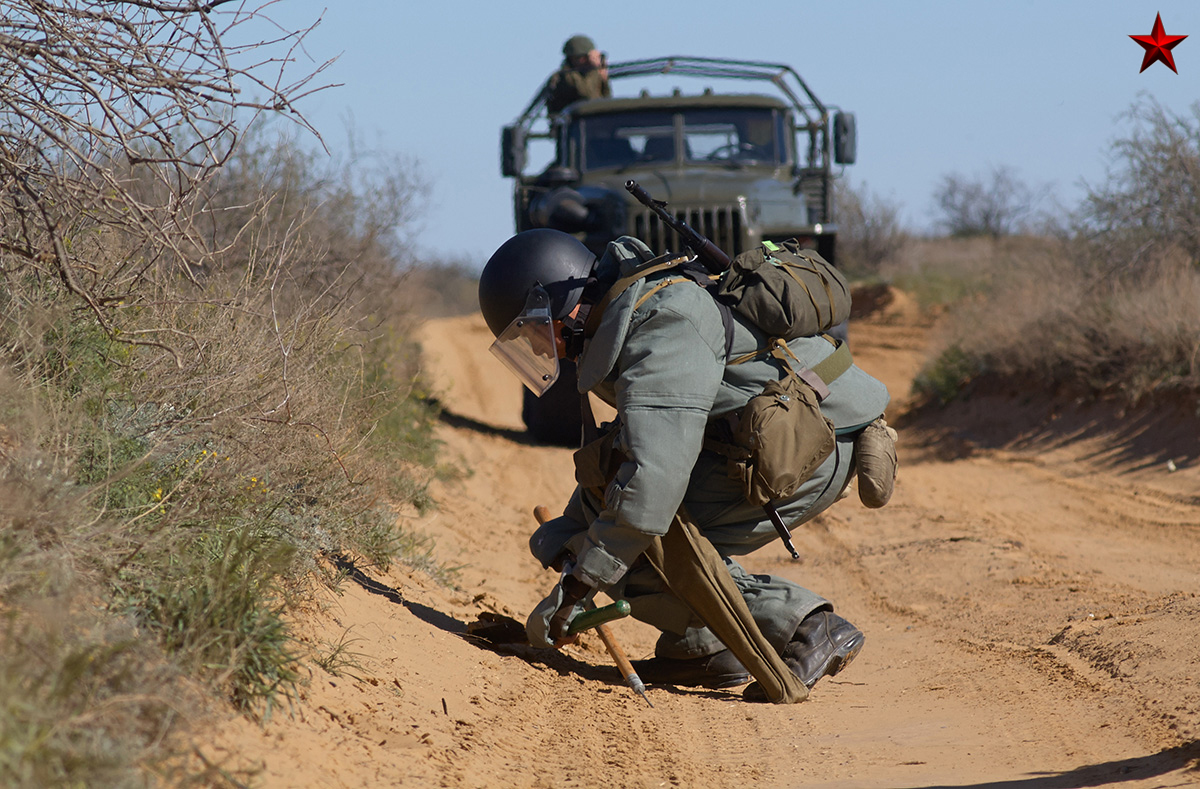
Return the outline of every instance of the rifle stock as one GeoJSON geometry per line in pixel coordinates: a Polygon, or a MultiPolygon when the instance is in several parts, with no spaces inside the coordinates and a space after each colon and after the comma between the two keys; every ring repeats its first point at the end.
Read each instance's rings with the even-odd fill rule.
{"type": "Polygon", "coordinates": [[[670,227],[680,236],[685,245],[689,247],[709,272],[719,274],[729,268],[731,261],[729,256],[706,237],[692,228],[684,221],[672,215],[665,208],[666,202],[654,200],[635,180],[628,180],[625,185],[626,190],[642,204],[654,212],[664,224],[670,227]]]}

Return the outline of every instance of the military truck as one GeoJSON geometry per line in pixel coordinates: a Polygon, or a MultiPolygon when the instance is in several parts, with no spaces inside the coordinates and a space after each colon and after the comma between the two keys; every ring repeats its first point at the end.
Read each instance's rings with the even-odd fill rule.
{"type": "MultiPolygon", "coordinates": [[[[546,112],[549,78],[515,122],[503,128],[501,138],[501,174],[513,178],[515,231],[547,226],[574,234],[599,256],[610,240],[625,234],[639,238],[657,252],[678,251],[682,245],[671,230],[623,189],[626,182],[634,179],[672,212],[732,257],[763,242],[796,238],[835,264],[837,229],[834,207],[835,165],[852,164],[856,157],[855,116],[822,103],[789,65],[763,62],[674,56],[610,64],[614,97],[579,101],[555,115],[546,112]],[[658,75],[685,78],[699,89],[688,93],[677,87],[663,96],[644,89],[632,96],[618,95],[619,81],[658,75]],[[529,144],[536,139],[553,143],[554,157],[540,172],[526,173],[529,144]],[[712,81],[752,83],[770,92],[713,90],[712,81]]],[[[524,422],[534,438],[551,443],[575,443],[579,436],[579,399],[571,366],[541,399],[525,392],[524,422]]]]}

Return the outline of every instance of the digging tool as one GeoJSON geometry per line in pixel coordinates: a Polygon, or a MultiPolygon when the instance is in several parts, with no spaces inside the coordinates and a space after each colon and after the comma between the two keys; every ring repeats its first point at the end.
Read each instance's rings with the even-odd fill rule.
{"type": "Polygon", "coordinates": [[[631,608],[628,602],[624,600],[619,600],[614,603],[600,608],[594,607],[594,603],[590,603],[588,609],[571,620],[568,627],[568,634],[575,634],[590,629],[597,628],[610,622],[628,616],[631,612],[631,608]]]}
{"type": "MultiPolygon", "coordinates": [[[[634,669],[630,661],[605,622],[610,620],[604,620],[595,626],[596,631],[629,686],[643,698],[652,709],[653,705],[646,695],[646,687],[634,669]]],[[[605,609],[618,609],[624,603],[624,609],[628,612],[629,606],[627,601],[622,600],[601,609],[595,609],[594,604],[589,601],[588,605],[594,609],[578,615],[569,627],[574,628],[577,621],[589,615],[605,609]]],[[[534,515],[540,525],[550,519],[550,511],[544,506],[540,505],[534,508],[534,515]]],[[[620,614],[617,618],[628,614],[620,614]]]]}

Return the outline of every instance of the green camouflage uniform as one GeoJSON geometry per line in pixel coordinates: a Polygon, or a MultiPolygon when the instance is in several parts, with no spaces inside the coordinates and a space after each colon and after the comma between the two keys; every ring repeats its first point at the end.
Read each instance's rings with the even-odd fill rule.
{"type": "Polygon", "coordinates": [[[570,104],[578,100],[611,97],[611,87],[608,79],[601,75],[600,70],[588,67],[585,71],[573,66],[564,61],[562,68],[552,76],[549,85],[549,96],[546,104],[548,112],[555,115],[570,104]]]}
{"type": "MultiPolygon", "coordinates": [[[[701,449],[709,421],[740,408],[770,380],[782,377],[778,363],[768,357],[737,365],[725,366],[725,331],[720,312],[709,294],[689,281],[662,288],[634,308],[655,283],[678,273],[667,270],[638,281],[610,303],[595,334],[586,345],[577,365],[580,391],[592,391],[617,409],[621,425],[620,447],[627,458],[601,500],[587,489],[577,488],[561,517],[547,522],[529,541],[534,555],[548,565],[565,549],[575,555],[575,576],[630,603],[635,617],[663,631],[655,651],[660,658],[695,658],[716,652],[724,647],[683,602],[671,594],[642,554],[654,537],[665,533],[680,505],[724,559],[764,636],[781,651],[805,616],[831,604],[818,595],[780,577],[748,574],[732,557],[747,554],[779,538],[764,510],[745,501],[739,482],[728,477],[725,457],[701,449]]],[[[833,382],[821,411],[835,424],[836,449],[792,498],[776,503],[785,522],[794,525],[810,520],[836,500],[854,473],[853,444],[858,431],[881,415],[889,399],[885,386],[854,365],[833,382]]],[[[652,255],[641,241],[624,236],[611,244],[597,269],[600,279],[611,282],[636,270],[652,255]]],[[[788,343],[802,365],[811,367],[834,351],[830,342],[817,336],[788,343]]],[[[766,346],[765,335],[734,314],[733,357],[766,346]]]]}

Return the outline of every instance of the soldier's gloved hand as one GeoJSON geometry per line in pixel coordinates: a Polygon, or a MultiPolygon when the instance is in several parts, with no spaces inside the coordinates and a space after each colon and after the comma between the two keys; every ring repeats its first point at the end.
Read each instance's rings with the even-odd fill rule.
{"type": "Polygon", "coordinates": [[[570,566],[564,570],[563,576],[551,592],[534,610],[529,617],[526,626],[527,635],[531,644],[536,647],[560,647],[575,640],[576,636],[568,636],[567,629],[573,617],[584,611],[583,602],[594,590],[584,582],[570,574],[570,566]]]}

